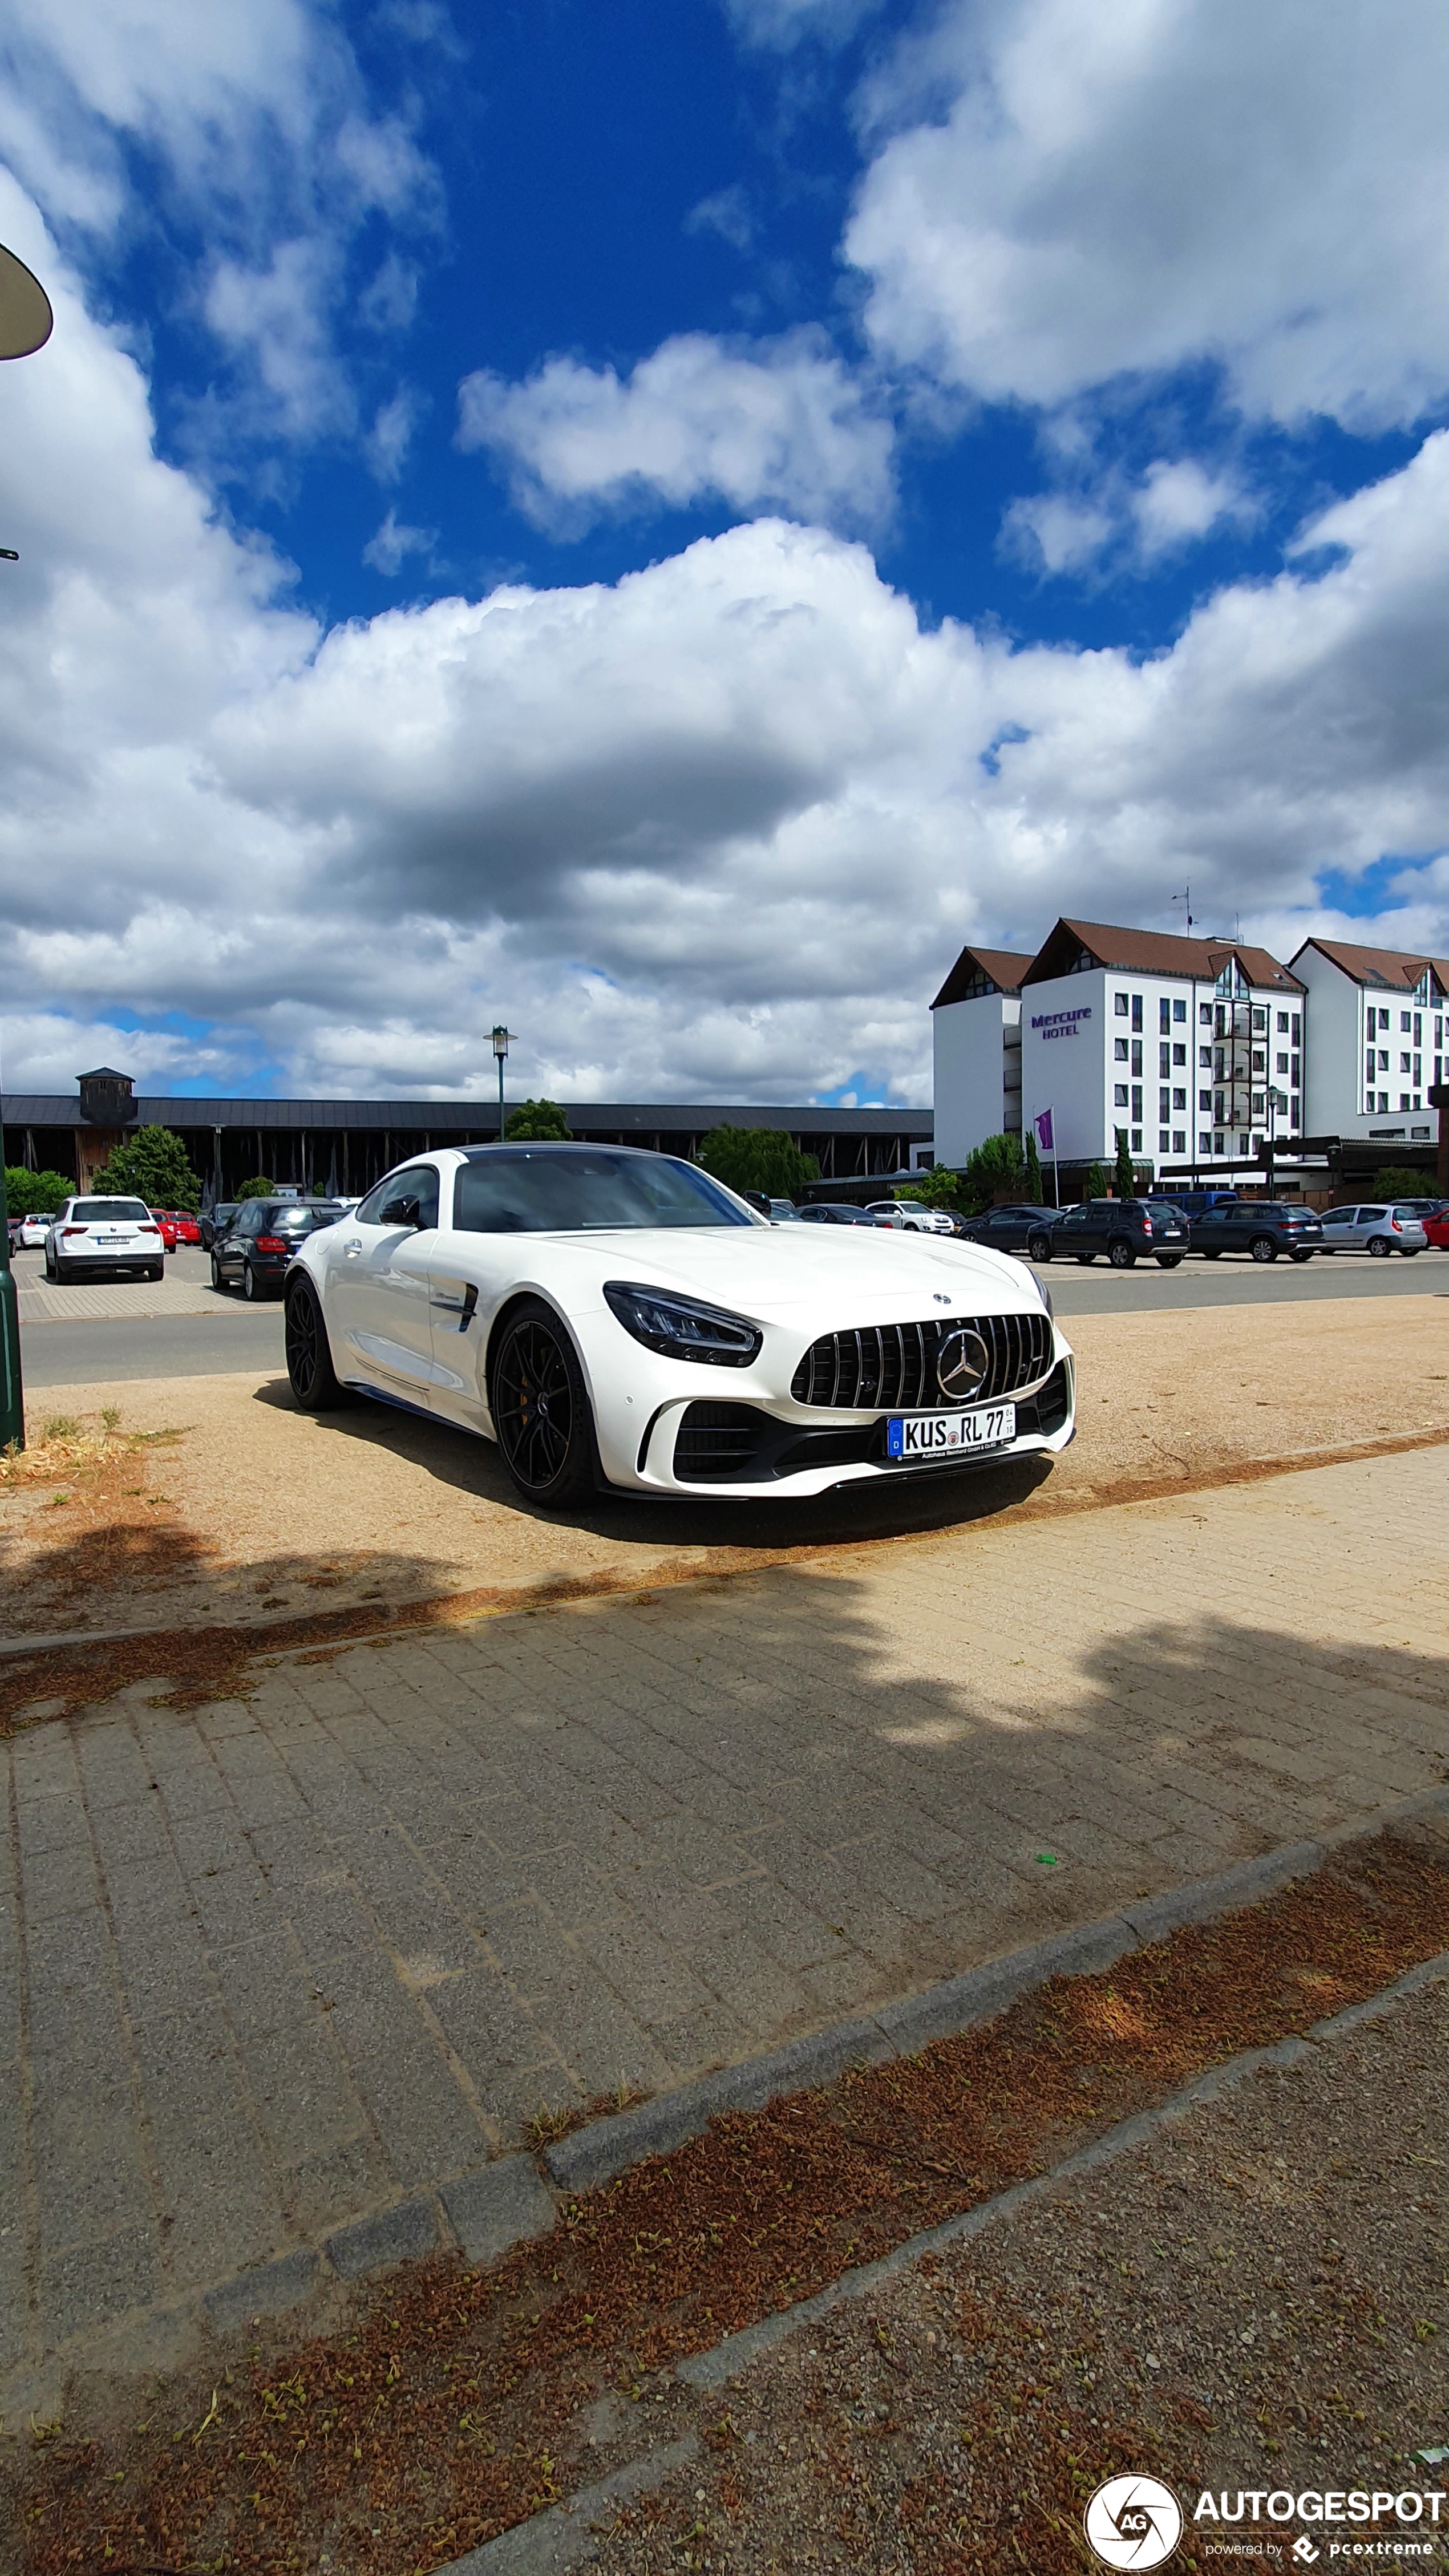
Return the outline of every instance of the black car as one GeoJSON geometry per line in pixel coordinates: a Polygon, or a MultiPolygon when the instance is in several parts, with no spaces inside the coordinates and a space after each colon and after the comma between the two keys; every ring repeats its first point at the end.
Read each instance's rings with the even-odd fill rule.
{"type": "Polygon", "coordinates": [[[201,1212],[198,1221],[199,1237],[202,1250],[210,1251],[216,1242],[230,1230],[241,1203],[219,1203],[210,1210],[201,1212]]]}
{"type": "Polygon", "coordinates": [[[962,1222],[959,1231],[967,1239],[995,1249],[1016,1252],[1025,1251],[1030,1260],[1046,1262],[1052,1258],[1054,1229],[1063,1213],[1062,1209],[1029,1203],[996,1206],[962,1222]]]}
{"type": "Polygon", "coordinates": [[[290,1261],[310,1233],[338,1221],[345,1212],[336,1202],[292,1199],[255,1199],[241,1203],[228,1230],[214,1238],[211,1253],[211,1285],[223,1291],[239,1286],[250,1301],[281,1294],[290,1261]]]}
{"type": "Polygon", "coordinates": [[[1210,1210],[1192,1223],[1191,1250],[1212,1260],[1227,1252],[1245,1252],[1257,1263],[1273,1262],[1284,1251],[1298,1264],[1306,1263],[1323,1243],[1323,1226],[1315,1210],[1292,1204],[1242,1200],[1210,1210]]]}
{"type": "Polygon", "coordinates": [[[1113,1267],[1132,1268],[1139,1257],[1153,1257],[1164,1270],[1177,1267],[1185,1256],[1191,1236],[1189,1222],[1174,1206],[1131,1199],[1106,1198],[1086,1201],[1063,1212],[1054,1231],[1052,1249],[1057,1257],[1074,1257],[1085,1266],[1104,1251],[1113,1267]]]}

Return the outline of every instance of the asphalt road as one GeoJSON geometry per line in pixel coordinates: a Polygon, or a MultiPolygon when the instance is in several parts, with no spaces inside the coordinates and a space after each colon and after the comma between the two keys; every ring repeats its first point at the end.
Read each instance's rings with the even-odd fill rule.
{"type": "MultiPolygon", "coordinates": [[[[1299,1266],[1283,1261],[1259,1268],[1243,1256],[1227,1256],[1212,1266],[1190,1257],[1179,1271],[1163,1272],[1150,1260],[1127,1272],[1113,1272],[1101,1258],[1089,1268],[1055,1261],[1044,1272],[1058,1314],[1065,1320],[1075,1315],[1432,1294],[1449,1299],[1449,1258],[1431,1250],[1412,1261],[1340,1253],[1299,1266]]],[[[235,1297],[218,1297],[214,1314],[155,1320],[28,1322],[22,1328],[22,1365],[27,1386],[34,1389],[64,1385],[284,1368],[281,1305],[248,1307],[235,1297]]],[[[205,1257],[193,1251],[170,1257],[167,1275],[202,1282],[209,1273],[205,1257]]]]}

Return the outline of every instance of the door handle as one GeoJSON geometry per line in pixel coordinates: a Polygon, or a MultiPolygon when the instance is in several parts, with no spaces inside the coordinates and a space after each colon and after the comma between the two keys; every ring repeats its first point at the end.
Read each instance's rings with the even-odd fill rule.
{"type": "Polygon", "coordinates": [[[344,1246],[344,1257],[350,1260],[354,1260],[360,1257],[362,1250],[361,1238],[355,1238],[346,1242],[344,1246]]]}

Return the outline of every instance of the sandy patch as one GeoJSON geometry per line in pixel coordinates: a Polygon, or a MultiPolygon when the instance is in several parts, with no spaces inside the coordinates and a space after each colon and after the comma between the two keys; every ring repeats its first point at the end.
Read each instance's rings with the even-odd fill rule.
{"type": "Polygon", "coordinates": [[[325,1611],[456,1596],[487,1601],[726,1573],[796,1553],[887,1542],[989,1519],[1079,1508],[1260,1470],[1265,1463],[1449,1431],[1449,1309],[1431,1297],[1076,1318],[1071,1332],[1079,1363],[1079,1439],[1053,1467],[1000,1468],[937,1483],[841,1492],[812,1504],[601,1504],[581,1515],[542,1515],[519,1504],[490,1444],[371,1405],[316,1419],[296,1412],[283,1377],[250,1374],[72,1387],[35,1400],[33,1429],[58,1410],[91,1420],[113,1405],[126,1432],[182,1432],[136,1467],[67,1485],[0,1493],[0,1567],[6,1635],[286,1621],[325,1611]]]}

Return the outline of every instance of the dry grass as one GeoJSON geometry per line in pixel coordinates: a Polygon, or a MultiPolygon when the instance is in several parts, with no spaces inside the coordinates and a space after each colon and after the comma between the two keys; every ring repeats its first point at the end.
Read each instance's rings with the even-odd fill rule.
{"type": "Polygon", "coordinates": [[[183,1428],[123,1431],[121,1410],[109,1405],[90,1417],[57,1414],[44,1419],[40,1438],[23,1449],[13,1442],[0,1452],[0,1488],[21,1491],[41,1486],[90,1482],[141,1452],[172,1448],[186,1436],[183,1428]]]}
{"type": "MultiPolygon", "coordinates": [[[[417,2576],[530,2515],[581,2480],[579,2411],[604,2391],[667,2395],[669,2363],[800,2299],[937,2220],[982,2202],[1235,2052],[1298,2032],[1449,1945],[1449,1853],[1429,1835],[1383,1837],[1249,1912],[1183,1931],[1095,1977],[1057,1981],[986,2026],[753,2113],[717,2118],[700,2138],[569,2204],[552,2236],[481,2273],[448,2256],[408,2268],[357,2305],[351,2332],[310,2338],[161,2388],[128,2438],[49,2438],[38,2451],[12,2451],[7,2479],[20,2576],[69,2576],[96,2568],[223,2569],[234,2576],[317,2566],[323,2551],[350,2576],[417,2576]]],[[[1040,2497],[1027,2525],[1026,2565],[1042,2576],[1076,2566],[1071,2525],[1081,2475],[1080,2429],[1041,2424],[1040,2497]]],[[[1008,2563],[960,2552],[927,2490],[913,2500],[920,2570],[1008,2563]]],[[[1007,2491],[1019,2468],[1001,2424],[980,2423],[982,2484],[1007,2491]]],[[[652,2408],[632,2447],[658,2438],[663,2411],[652,2408]]],[[[1093,2435],[1096,2460],[1116,2456],[1110,2431],[1093,2435]]]]}

